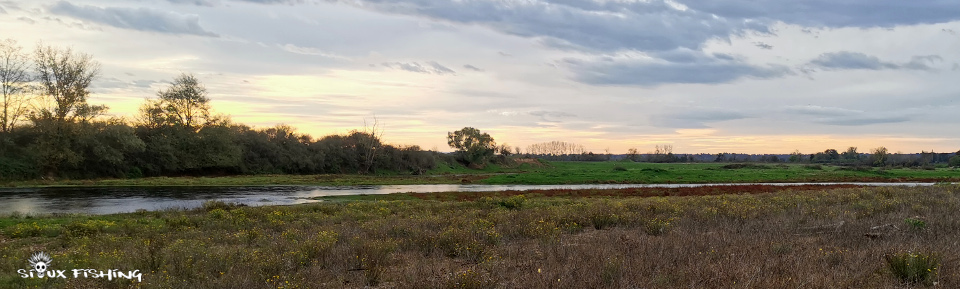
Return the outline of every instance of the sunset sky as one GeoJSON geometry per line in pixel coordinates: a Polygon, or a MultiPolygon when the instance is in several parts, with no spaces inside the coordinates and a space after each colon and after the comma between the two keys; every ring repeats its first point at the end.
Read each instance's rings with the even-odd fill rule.
{"type": "Polygon", "coordinates": [[[797,149],[805,153],[856,146],[862,151],[884,145],[893,152],[958,151],[960,145],[960,6],[955,1],[851,0],[677,0],[673,1],[583,0],[158,0],[129,1],[97,0],[46,1],[0,1],[0,39],[12,38],[30,52],[40,42],[91,54],[102,64],[102,75],[94,84],[91,103],[109,105],[111,114],[133,116],[138,107],[181,72],[196,74],[207,87],[215,111],[231,115],[234,121],[264,128],[283,122],[315,136],[347,132],[379,120],[385,142],[448,151],[446,133],[469,125],[491,134],[497,142],[518,146],[557,140],[578,143],[595,152],[623,153],[632,146],[646,153],[659,144],[671,144],[677,153],[789,153],[797,149]]]}

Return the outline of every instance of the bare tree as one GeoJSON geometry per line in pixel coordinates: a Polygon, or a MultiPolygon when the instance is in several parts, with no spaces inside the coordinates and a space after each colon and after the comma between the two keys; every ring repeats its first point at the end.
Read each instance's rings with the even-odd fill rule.
{"type": "Polygon", "coordinates": [[[4,132],[8,132],[16,125],[20,118],[26,114],[29,100],[28,93],[31,77],[28,72],[30,64],[30,60],[28,55],[22,52],[22,48],[12,39],[0,41],[0,93],[2,93],[2,111],[0,111],[0,131],[4,132]]]}
{"type": "Polygon", "coordinates": [[[38,109],[39,117],[44,118],[52,118],[58,122],[63,122],[79,120],[85,120],[102,113],[106,110],[106,105],[90,106],[86,101],[90,93],[88,89],[93,80],[99,75],[99,63],[93,61],[91,54],[75,53],[69,48],[60,48],[39,44],[35,53],[35,64],[36,77],[39,82],[43,96],[47,102],[38,109]]]}

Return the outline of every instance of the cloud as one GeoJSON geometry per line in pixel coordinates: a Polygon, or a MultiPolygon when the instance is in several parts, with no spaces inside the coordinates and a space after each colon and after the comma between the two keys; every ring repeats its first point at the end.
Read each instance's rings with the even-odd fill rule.
{"type": "Polygon", "coordinates": [[[759,48],[769,50],[773,48],[773,46],[762,42],[754,42],[754,45],[759,48]]]}
{"type": "Polygon", "coordinates": [[[100,23],[119,28],[175,34],[184,34],[217,37],[218,35],[204,29],[199,23],[199,15],[182,14],[150,8],[130,8],[110,7],[104,8],[86,5],[78,6],[65,1],[60,1],[49,8],[50,12],[61,15],[65,15],[94,22],[100,23]]]}
{"type": "Polygon", "coordinates": [[[218,0],[167,0],[168,2],[176,4],[184,4],[200,6],[209,6],[207,7],[217,6],[222,2],[218,0]]]}
{"type": "Polygon", "coordinates": [[[387,62],[381,63],[382,66],[397,69],[413,72],[429,74],[445,75],[446,74],[456,74],[453,70],[433,61],[427,61],[424,66],[419,63],[415,62],[406,63],[398,62],[387,62]]]}
{"type": "Polygon", "coordinates": [[[712,14],[679,7],[667,1],[638,1],[634,2],[614,1],[588,1],[576,0],[554,1],[488,1],[378,0],[331,0],[361,8],[399,14],[413,15],[457,23],[482,25],[508,34],[531,38],[544,39],[543,43],[552,46],[589,51],[648,50],[665,51],[681,48],[697,49],[708,40],[742,34],[747,30],[769,32],[767,27],[758,22],[716,17],[712,14]]]}
{"type": "Polygon", "coordinates": [[[870,56],[859,52],[841,51],[837,52],[825,53],[810,61],[810,65],[829,70],[861,69],[868,70],[897,69],[928,70],[933,69],[926,64],[942,61],[942,57],[936,55],[918,56],[912,57],[911,61],[903,64],[899,64],[883,61],[875,56],[870,56]]]}
{"type": "Polygon", "coordinates": [[[817,121],[819,123],[840,126],[860,126],[876,124],[881,124],[905,122],[911,120],[909,117],[903,116],[878,117],[874,116],[854,116],[852,117],[843,117],[822,119],[817,121]]]}
{"type": "Polygon", "coordinates": [[[691,108],[685,109],[680,112],[671,114],[663,114],[655,115],[650,118],[652,124],[659,127],[672,128],[709,128],[708,123],[748,118],[748,116],[742,113],[731,111],[708,109],[691,108]]]}
{"type": "Polygon", "coordinates": [[[785,110],[789,112],[807,115],[822,116],[846,116],[860,114],[865,112],[858,110],[854,110],[835,107],[826,107],[820,106],[808,105],[806,106],[795,106],[787,107],[785,110]]]}
{"type": "Polygon", "coordinates": [[[850,0],[816,0],[794,1],[766,0],[674,0],[691,9],[725,18],[742,19],[767,19],[805,26],[816,27],[892,27],[900,25],[908,25],[942,23],[960,20],[960,6],[952,0],[923,1],[878,0],[874,1],[850,0]]]}
{"type": "Polygon", "coordinates": [[[320,56],[328,58],[338,59],[345,60],[350,60],[350,58],[335,54],[323,51],[317,48],[309,47],[305,47],[297,46],[293,44],[287,44],[283,45],[277,45],[285,51],[297,54],[305,55],[320,56]]]}
{"type": "Polygon", "coordinates": [[[0,6],[0,14],[7,14],[7,11],[2,7],[4,6],[0,6]]]}
{"type": "Polygon", "coordinates": [[[528,113],[530,115],[540,117],[540,120],[546,122],[558,122],[560,121],[554,118],[565,118],[576,117],[576,115],[569,113],[557,111],[548,111],[542,110],[540,111],[532,111],[528,113]]]}
{"type": "Polygon", "coordinates": [[[480,72],[484,71],[483,69],[476,67],[472,65],[467,64],[463,66],[466,70],[467,69],[474,71],[480,72]]]}
{"type": "Polygon", "coordinates": [[[30,24],[34,24],[37,22],[33,19],[28,17],[22,16],[17,18],[19,20],[30,24]]]}
{"type": "Polygon", "coordinates": [[[612,57],[607,56],[586,60],[571,58],[564,59],[561,64],[569,67],[574,74],[574,79],[584,83],[598,85],[629,85],[652,86],[674,83],[686,83],[709,84],[724,83],[744,78],[754,78],[763,79],[780,77],[794,73],[788,67],[777,65],[758,66],[747,63],[730,55],[722,54],[707,55],[699,52],[686,50],[652,55],[647,57],[625,56],[612,57]]]}

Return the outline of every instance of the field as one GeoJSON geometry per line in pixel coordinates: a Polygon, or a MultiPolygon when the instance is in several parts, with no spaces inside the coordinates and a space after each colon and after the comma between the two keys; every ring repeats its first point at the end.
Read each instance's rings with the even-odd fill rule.
{"type": "Polygon", "coordinates": [[[623,162],[546,162],[536,165],[527,163],[514,166],[491,165],[482,170],[474,170],[453,166],[443,166],[420,176],[393,174],[389,172],[367,175],[259,175],[208,177],[158,177],[131,179],[9,181],[0,183],[0,186],[15,187],[60,186],[245,186],[268,185],[375,185],[398,184],[445,184],[466,183],[489,184],[580,184],[603,183],[741,183],[774,182],[884,182],[920,181],[925,182],[960,181],[960,170],[953,168],[852,168],[822,165],[772,164],[683,163],[667,164],[623,162]]]}
{"type": "Polygon", "coordinates": [[[618,193],[582,192],[481,195],[461,200],[437,201],[448,197],[397,196],[398,200],[338,201],[279,207],[240,207],[214,202],[196,210],[149,212],[101,216],[0,216],[0,288],[498,288],[925,288],[960,288],[960,218],[960,187],[951,184],[919,188],[884,187],[866,188],[773,188],[741,194],[692,193],[687,196],[649,196],[627,190],[618,193]],[[143,271],[143,282],[96,279],[23,279],[14,272],[27,266],[29,254],[43,250],[53,255],[52,269],[95,268],[143,271]]]}

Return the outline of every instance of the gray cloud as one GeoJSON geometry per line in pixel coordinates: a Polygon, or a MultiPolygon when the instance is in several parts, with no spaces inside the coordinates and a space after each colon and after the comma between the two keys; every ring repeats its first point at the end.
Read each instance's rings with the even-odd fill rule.
{"type": "Polygon", "coordinates": [[[17,18],[19,20],[30,24],[34,24],[37,22],[33,19],[28,17],[22,16],[17,18]]]}
{"type": "Polygon", "coordinates": [[[707,55],[697,52],[688,51],[657,54],[661,58],[647,59],[631,58],[623,59],[615,59],[607,57],[591,60],[584,60],[568,58],[562,62],[573,71],[575,80],[585,83],[599,85],[629,85],[652,86],[671,83],[689,83],[712,84],[728,82],[748,77],[761,79],[781,77],[793,73],[788,67],[777,65],[757,66],[746,63],[732,56],[723,54],[717,55],[707,55]]]}
{"type": "Polygon", "coordinates": [[[815,59],[811,60],[809,64],[818,67],[829,70],[860,69],[870,70],[895,69],[930,70],[928,63],[932,63],[942,61],[942,57],[936,55],[918,56],[912,57],[911,61],[903,64],[882,61],[877,57],[858,52],[841,51],[839,52],[824,53],[815,59]]]}
{"type": "Polygon", "coordinates": [[[748,30],[769,32],[767,28],[759,22],[720,18],[710,14],[690,9],[679,9],[666,1],[660,0],[639,2],[566,0],[562,1],[530,1],[518,2],[496,1],[444,1],[422,0],[330,0],[362,8],[401,14],[414,15],[458,23],[483,25],[508,34],[533,38],[546,38],[543,43],[553,46],[586,50],[613,51],[628,49],[646,51],[667,51],[682,47],[696,49],[707,40],[738,35],[748,30]]]}
{"type": "Polygon", "coordinates": [[[910,121],[910,117],[900,116],[881,117],[869,116],[854,116],[850,117],[843,117],[822,119],[817,121],[818,123],[841,126],[860,126],[876,124],[896,123],[910,121]]]}
{"type": "Polygon", "coordinates": [[[663,114],[652,116],[650,120],[652,124],[659,127],[674,128],[708,128],[707,123],[748,118],[749,116],[738,112],[708,109],[700,109],[694,108],[671,114],[663,114]]]}
{"type": "Polygon", "coordinates": [[[284,45],[277,45],[282,49],[288,52],[305,55],[319,56],[324,57],[336,59],[347,60],[351,60],[347,57],[343,56],[332,53],[315,48],[311,47],[303,47],[292,44],[286,44],[284,45]]]}
{"type": "Polygon", "coordinates": [[[787,107],[785,110],[789,112],[807,115],[822,116],[844,116],[855,115],[865,113],[860,110],[855,110],[835,107],[831,107],[815,106],[809,105],[807,106],[797,106],[787,107]]]}
{"type": "Polygon", "coordinates": [[[467,64],[463,66],[466,70],[467,69],[479,72],[485,71],[482,69],[469,64],[467,64]]]}
{"type": "Polygon", "coordinates": [[[195,15],[182,14],[150,8],[127,8],[111,7],[103,8],[89,5],[79,6],[61,0],[48,9],[53,13],[96,22],[120,28],[176,34],[185,34],[216,37],[218,35],[204,29],[199,23],[199,16],[195,15]]]}
{"type": "Polygon", "coordinates": [[[546,111],[542,110],[540,111],[532,111],[528,113],[530,115],[540,117],[540,120],[546,122],[560,122],[555,118],[567,118],[576,117],[576,115],[569,113],[557,111],[546,111]]]}
{"type": "Polygon", "coordinates": [[[768,50],[773,49],[773,46],[762,42],[755,42],[754,45],[759,48],[768,50]]]}
{"type": "Polygon", "coordinates": [[[7,11],[2,7],[4,6],[0,6],[0,14],[7,14],[7,11]]]}
{"type": "Polygon", "coordinates": [[[218,0],[167,0],[168,2],[176,4],[184,4],[202,6],[216,6],[218,5],[222,2],[218,0]]]}
{"type": "Polygon", "coordinates": [[[915,1],[885,0],[870,1],[852,0],[816,0],[794,1],[764,0],[676,0],[680,3],[694,10],[715,14],[724,18],[747,19],[768,19],[806,26],[823,27],[891,27],[899,25],[910,25],[951,22],[960,19],[960,5],[951,0],[915,1]]]}
{"type": "Polygon", "coordinates": [[[381,63],[382,66],[397,69],[413,72],[421,73],[442,75],[449,74],[455,74],[455,71],[440,64],[434,61],[427,61],[424,66],[417,62],[404,63],[402,62],[387,62],[381,63]]]}

